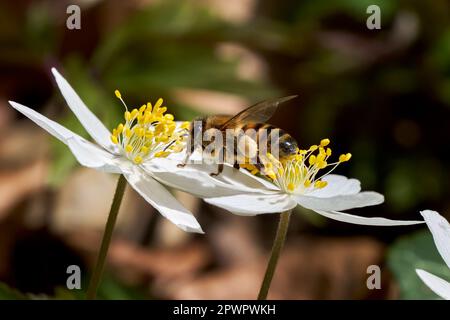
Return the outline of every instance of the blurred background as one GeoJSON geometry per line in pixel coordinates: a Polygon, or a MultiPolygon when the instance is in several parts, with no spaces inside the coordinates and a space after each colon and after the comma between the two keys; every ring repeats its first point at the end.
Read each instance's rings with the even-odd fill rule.
{"type": "MultiPolygon", "coordinates": [[[[417,220],[421,209],[431,208],[450,218],[449,182],[450,84],[450,3],[446,1],[339,0],[335,1],[216,0],[180,1],[135,0],[31,1],[18,0],[0,2],[0,238],[0,299],[35,297],[69,299],[81,297],[83,292],[66,290],[67,265],[80,265],[85,289],[97,253],[117,177],[78,166],[69,149],[8,106],[8,99],[21,102],[87,137],[86,133],[67,107],[52,78],[50,68],[56,66],[91,109],[111,128],[121,120],[123,108],[112,93],[118,88],[129,105],[137,105],[163,97],[177,119],[188,120],[199,114],[232,114],[259,100],[297,93],[299,98],[281,108],[271,122],[289,131],[304,148],[328,136],[335,153],[352,152],[353,160],[339,167],[338,173],[361,179],[363,188],[386,194],[384,205],[351,211],[358,215],[417,220]],[[67,6],[75,3],[81,7],[81,30],[66,28],[67,6]],[[366,8],[373,3],[381,8],[381,30],[368,30],[366,8]]],[[[174,191],[181,201],[196,214],[207,235],[186,234],[172,225],[128,188],[109,253],[107,270],[98,296],[105,299],[254,299],[257,294],[277,224],[278,216],[236,217],[183,193],[174,191]]],[[[417,266],[450,280],[450,272],[444,265],[425,226],[393,227],[364,227],[327,220],[300,208],[292,218],[287,242],[268,298],[281,299],[386,299],[437,298],[420,281],[414,271],[417,266]],[[374,264],[381,266],[381,290],[366,289],[367,267],[374,264]]]]}

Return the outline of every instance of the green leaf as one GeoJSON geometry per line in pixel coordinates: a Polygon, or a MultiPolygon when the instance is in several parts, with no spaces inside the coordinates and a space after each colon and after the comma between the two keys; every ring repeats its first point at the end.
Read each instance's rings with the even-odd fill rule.
{"type": "Polygon", "coordinates": [[[403,299],[438,299],[439,297],[428,288],[417,275],[415,269],[419,268],[427,271],[446,280],[450,280],[450,271],[439,254],[436,248],[430,232],[427,230],[418,232],[410,236],[404,237],[394,243],[388,253],[388,266],[392,271],[400,287],[400,294],[403,299]]]}
{"type": "Polygon", "coordinates": [[[17,290],[10,287],[7,284],[3,283],[0,282],[0,300],[21,300],[28,299],[26,296],[17,290]]]}
{"type": "Polygon", "coordinates": [[[149,298],[142,291],[137,288],[124,285],[108,274],[104,275],[99,288],[98,293],[98,299],[117,300],[143,300],[149,298]]]}

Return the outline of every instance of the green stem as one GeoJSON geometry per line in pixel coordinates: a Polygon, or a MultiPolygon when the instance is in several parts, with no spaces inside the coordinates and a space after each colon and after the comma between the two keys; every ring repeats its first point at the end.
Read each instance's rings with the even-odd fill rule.
{"type": "Polygon", "coordinates": [[[126,186],[126,180],[124,176],[120,174],[118,181],[113,200],[105,228],[101,245],[100,250],[98,254],[97,260],[89,285],[86,296],[89,301],[95,299],[102,275],[112,235],[117,217],[124,193],[126,186]]]}
{"type": "Polygon", "coordinates": [[[291,214],[291,210],[289,210],[280,214],[280,218],[275,239],[273,245],[270,258],[268,263],[264,277],[258,296],[258,300],[266,300],[271,283],[278,261],[279,257],[285,241],[290,219],[291,214]]]}

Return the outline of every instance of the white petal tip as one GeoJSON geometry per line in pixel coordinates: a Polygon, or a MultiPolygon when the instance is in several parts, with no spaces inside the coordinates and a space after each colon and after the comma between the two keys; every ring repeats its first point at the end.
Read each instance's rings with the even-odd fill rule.
{"type": "Polygon", "coordinates": [[[20,107],[20,103],[19,105],[18,103],[11,100],[8,101],[8,102],[13,108],[18,109],[16,108],[20,107]]]}
{"type": "Polygon", "coordinates": [[[425,272],[425,271],[421,269],[415,269],[416,273],[420,276],[426,273],[425,272]]]}
{"type": "Polygon", "coordinates": [[[450,300],[450,282],[447,281],[433,274],[421,269],[416,269],[416,272],[419,277],[425,284],[427,286],[435,293],[442,298],[446,300],[450,300]]]}
{"type": "Polygon", "coordinates": [[[23,113],[23,110],[31,110],[31,109],[19,103],[9,100],[8,102],[13,108],[22,113],[23,113]]]}
{"type": "Polygon", "coordinates": [[[56,76],[60,76],[60,74],[55,67],[52,67],[51,70],[52,74],[56,77],[56,76]]]}
{"type": "Polygon", "coordinates": [[[205,232],[199,227],[191,227],[184,225],[177,225],[177,227],[186,232],[193,233],[204,234],[205,232]]]}
{"type": "Polygon", "coordinates": [[[440,216],[438,212],[432,210],[426,209],[428,210],[424,210],[420,211],[420,213],[425,219],[432,216],[440,216]]]}
{"type": "Polygon", "coordinates": [[[192,233],[205,234],[201,227],[197,222],[195,225],[191,226],[189,226],[185,224],[181,225],[182,224],[177,224],[177,226],[181,229],[186,232],[192,233]]]}

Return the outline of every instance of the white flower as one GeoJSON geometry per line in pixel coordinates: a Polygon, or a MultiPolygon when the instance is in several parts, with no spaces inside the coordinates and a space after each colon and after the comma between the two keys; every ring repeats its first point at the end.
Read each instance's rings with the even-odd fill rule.
{"type": "MultiPolygon", "coordinates": [[[[449,222],[435,211],[425,210],[421,212],[431,232],[436,246],[441,256],[450,269],[450,226],[449,222]]],[[[450,283],[426,271],[420,269],[416,269],[417,274],[428,287],[443,299],[450,300],[450,283]]]]}
{"type": "MultiPolygon", "coordinates": [[[[148,202],[166,218],[185,231],[203,233],[201,227],[193,215],[186,209],[153,177],[149,163],[155,161],[161,164],[172,161],[166,158],[170,153],[180,151],[182,135],[186,133],[185,126],[174,123],[172,114],[164,114],[167,108],[161,107],[162,98],[154,106],[150,104],[142,106],[139,110],[125,111],[125,124],[121,124],[113,130],[112,135],[99,119],[90,111],[66,80],[53,67],[52,72],[55,77],[57,84],[69,107],[96,143],[92,143],[66,128],[31,109],[13,101],[9,101],[10,105],[67,145],[81,165],[110,173],[123,174],[131,186],[148,202]],[[142,165],[147,165],[147,173],[142,169],[142,165]]],[[[172,184],[177,179],[173,177],[174,171],[172,171],[172,184]]],[[[120,94],[117,90],[116,95],[121,99],[120,94]]],[[[164,182],[160,176],[159,181],[164,182]]],[[[214,188],[210,184],[208,188],[214,188]]]]}
{"type": "Polygon", "coordinates": [[[325,217],[344,222],[365,225],[384,226],[407,225],[422,223],[424,221],[404,221],[394,220],[378,217],[363,217],[341,212],[349,209],[381,204],[385,200],[382,195],[373,191],[361,192],[360,182],[355,179],[350,179],[340,175],[329,174],[339,163],[346,162],[351,158],[351,154],[344,154],[339,157],[339,161],[330,164],[326,161],[331,155],[331,149],[326,147],[330,141],[324,138],[319,145],[313,145],[307,150],[298,150],[298,154],[279,161],[269,153],[263,168],[248,164],[240,165],[250,171],[241,169],[237,171],[230,177],[223,177],[219,174],[218,179],[223,179],[227,178],[227,182],[233,184],[238,188],[247,185],[249,190],[236,195],[209,197],[205,201],[239,215],[255,215],[265,213],[277,213],[290,210],[299,205],[305,208],[310,209],[325,217]],[[320,176],[319,171],[331,166],[332,168],[325,174],[320,176]],[[261,173],[270,179],[264,179],[255,175],[261,173]],[[240,177],[237,172],[246,178],[240,177]]]}

